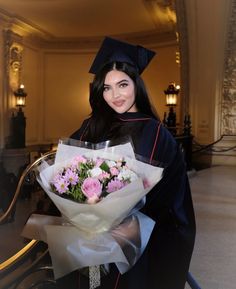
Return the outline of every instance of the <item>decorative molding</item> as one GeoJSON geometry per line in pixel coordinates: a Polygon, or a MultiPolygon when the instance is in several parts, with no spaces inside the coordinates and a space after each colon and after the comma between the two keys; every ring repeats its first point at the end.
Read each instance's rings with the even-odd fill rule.
{"type": "Polygon", "coordinates": [[[53,37],[53,36],[39,27],[32,23],[30,23],[26,20],[22,18],[16,16],[0,8],[0,19],[4,24],[6,28],[6,29],[10,30],[16,34],[18,34],[25,37],[34,35],[35,38],[35,36],[41,39],[49,39],[53,37]]]}
{"type": "Polygon", "coordinates": [[[189,114],[189,57],[188,36],[186,13],[185,1],[183,0],[176,0],[176,4],[177,26],[177,30],[179,35],[180,63],[180,67],[181,89],[181,113],[182,119],[183,119],[185,115],[189,114]]]}
{"type": "MultiPolygon", "coordinates": [[[[150,47],[159,47],[176,45],[176,37],[174,32],[168,32],[160,34],[156,31],[148,31],[144,32],[136,33],[113,35],[112,37],[125,41],[142,45],[150,47]]],[[[92,50],[96,50],[99,46],[103,40],[104,36],[99,37],[95,37],[70,39],[65,39],[59,38],[41,42],[41,48],[46,49],[80,49],[84,50],[88,49],[92,50]]]]}
{"type": "Polygon", "coordinates": [[[175,4],[175,0],[143,0],[144,3],[156,27],[157,31],[162,32],[167,32],[174,31],[175,33],[176,27],[176,19],[175,4]]]}
{"type": "Polygon", "coordinates": [[[22,63],[22,54],[23,52],[22,37],[21,37],[10,30],[5,30],[4,33],[4,45],[5,49],[4,54],[4,67],[5,83],[4,87],[7,95],[10,98],[13,91],[17,89],[19,87],[21,79],[22,63]]]}
{"type": "MultiPolygon", "coordinates": [[[[6,30],[10,30],[14,33],[20,35],[23,39],[24,43],[36,45],[38,47],[44,49],[97,49],[105,35],[93,37],[64,38],[55,37],[34,24],[30,23],[22,18],[22,19],[11,14],[0,8],[0,18],[3,22],[6,30]]],[[[160,1],[152,0],[153,1],[144,0],[150,6],[148,10],[150,14],[155,14],[157,7],[162,7],[162,9],[168,10],[166,16],[166,23],[169,23],[164,31],[162,26],[156,24],[156,29],[150,31],[113,35],[112,36],[118,39],[124,40],[142,45],[160,47],[172,45],[176,44],[176,37],[175,32],[176,24],[174,20],[175,14],[171,6],[166,5],[173,5],[174,0],[158,0],[160,1]],[[152,2],[151,7],[149,4],[152,2]],[[156,7],[153,7],[153,3],[156,7]]],[[[158,17],[155,15],[156,21],[158,21],[158,17]]]]}
{"type": "Polygon", "coordinates": [[[22,66],[22,53],[23,49],[22,42],[22,37],[16,34],[10,30],[5,28],[5,31],[3,28],[3,57],[3,77],[2,84],[3,82],[2,97],[2,109],[3,115],[1,119],[3,123],[2,128],[2,136],[3,140],[2,141],[1,146],[7,146],[10,141],[10,121],[11,115],[15,106],[15,98],[13,92],[19,85],[22,66]]]}
{"type": "Polygon", "coordinates": [[[225,54],[224,69],[223,86],[222,91],[221,114],[221,135],[225,134],[226,135],[236,135],[236,0],[232,0],[231,15],[229,19],[228,26],[228,31],[226,47],[225,54]]]}

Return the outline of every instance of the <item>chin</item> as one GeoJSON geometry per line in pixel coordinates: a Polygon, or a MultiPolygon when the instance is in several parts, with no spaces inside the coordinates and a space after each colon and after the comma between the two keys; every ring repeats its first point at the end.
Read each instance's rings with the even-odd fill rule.
{"type": "Polygon", "coordinates": [[[113,110],[117,113],[122,114],[128,111],[126,110],[128,109],[120,108],[113,108],[113,110]]]}

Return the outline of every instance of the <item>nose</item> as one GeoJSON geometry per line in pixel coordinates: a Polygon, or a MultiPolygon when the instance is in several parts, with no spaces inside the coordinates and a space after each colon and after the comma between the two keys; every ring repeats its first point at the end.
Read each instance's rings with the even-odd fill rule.
{"type": "Polygon", "coordinates": [[[118,98],[120,95],[119,89],[118,88],[114,88],[113,91],[113,98],[118,98]]]}

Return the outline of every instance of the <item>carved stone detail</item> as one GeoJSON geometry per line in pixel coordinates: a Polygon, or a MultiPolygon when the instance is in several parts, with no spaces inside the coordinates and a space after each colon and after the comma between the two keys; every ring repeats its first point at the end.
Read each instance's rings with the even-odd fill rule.
{"type": "Polygon", "coordinates": [[[221,126],[221,134],[230,135],[236,135],[236,0],[232,0],[231,15],[229,19],[228,27],[229,27],[228,31],[226,47],[225,54],[224,72],[223,85],[222,97],[221,110],[221,119],[222,117],[221,126]]]}
{"type": "Polygon", "coordinates": [[[9,31],[5,31],[4,39],[5,41],[5,70],[6,72],[9,89],[13,91],[17,89],[20,84],[22,67],[22,57],[23,47],[21,44],[21,38],[17,35],[12,32],[13,31],[7,30],[9,31]]]}
{"type": "Polygon", "coordinates": [[[189,60],[188,39],[188,35],[186,19],[186,14],[185,1],[183,0],[176,0],[176,5],[177,25],[177,29],[179,36],[180,67],[181,89],[181,118],[184,119],[185,115],[189,115],[189,60]]]}
{"type": "Polygon", "coordinates": [[[2,130],[3,130],[4,146],[7,146],[9,142],[10,128],[10,124],[9,120],[12,114],[15,107],[15,101],[14,92],[18,87],[20,83],[21,77],[22,63],[22,57],[23,47],[21,43],[23,39],[18,35],[11,31],[6,29],[7,30],[3,30],[4,34],[3,33],[4,47],[4,62],[3,85],[3,115],[2,120],[4,124],[2,130]]]}

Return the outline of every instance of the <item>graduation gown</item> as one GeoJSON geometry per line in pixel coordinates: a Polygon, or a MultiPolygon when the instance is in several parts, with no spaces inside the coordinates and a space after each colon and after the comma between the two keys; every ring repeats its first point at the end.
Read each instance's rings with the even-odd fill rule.
{"type": "MultiPolygon", "coordinates": [[[[151,163],[162,166],[164,168],[162,180],[147,194],[145,206],[142,208],[142,212],[153,219],[156,223],[148,244],[143,254],[138,261],[129,271],[122,275],[120,275],[115,265],[111,264],[111,273],[103,278],[100,289],[184,289],[193,249],[195,237],[195,220],[190,189],[183,155],[178,145],[173,137],[165,127],[158,121],[149,116],[138,113],[130,113],[118,114],[111,125],[108,133],[102,136],[100,141],[113,140],[115,145],[122,137],[131,136],[134,147],[135,153],[151,163]]],[[[63,279],[66,283],[71,282],[76,285],[71,284],[70,289],[75,288],[84,289],[88,288],[88,279],[77,272],[69,275],[63,279]]],[[[79,140],[86,141],[86,131],[89,125],[89,119],[85,120],[80,129],[71,135],[71,138],[79,140]]]]}

